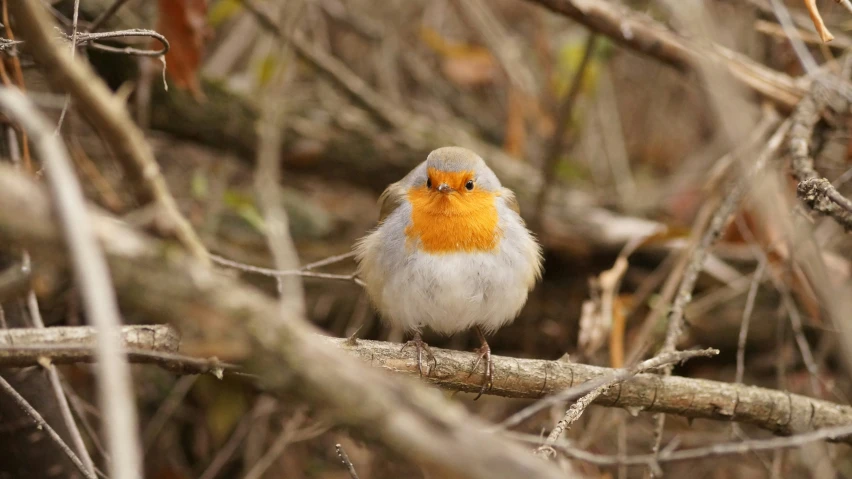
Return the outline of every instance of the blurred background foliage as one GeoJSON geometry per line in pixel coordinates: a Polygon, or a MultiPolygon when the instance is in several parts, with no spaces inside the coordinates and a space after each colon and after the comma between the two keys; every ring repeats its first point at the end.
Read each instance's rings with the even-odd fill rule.
{"type": "MultiPolygon", "coordinates": [[[[496,354],[547,359],[563,358],[606,366],[619,366],[649,316],[655,351],[665,332],[665,309],[652,315],[660,286],[673,267],[673,259],[708,192],[704,189],[711,166],[733,147],[722,137],[701,78],[625,49],[600,36],[590,45],[587,29],[524,0],[365,0],[255,1],[251,4],[287,32],[298,30],[311,46],[348,68],[347,75],[366,83],[403,121],[388,125],[365,100],[341,90],[338,80],[298,57],[282,55],[282,40],[268,30],[242,0],[160,0],[156,2],[129,1],[103,28],[152,28],[169,38],[171,48],[164,62],[87,52],[87,58],[127,104],[146,131],[174,194],[213,253],[254,265],[272,267],[253,183],[259,94],[282,69],[292,73],[282,92],[285,119],[283,197],[302,264],[349,251],[352,243],[376,223],[378,194],[448,138],[432,126],[443,125],[466,132],[488,147],[481,155],[500,154],[535,171],[569,193],[572,202],[557,205],[579,218],[570,231],[547,230],[548,221],[535,225],[547,248],[545,276],[517,321],[489,340],[496,354]],[[621,247],[588,235],[583,218],[593,206],[620,214],[616,228],[632,228],[631,218],[669,227],[634,254],[615,303],[622,350],[613,355],[610,323],[580,322],[583,306],[596,291],[592,278],[611,267],[621,247]],[[560,138],[552,171],[546,171],[552,139],[560,138]],[[569,100],[574,104],[569,117],[560,125],[559,110],[569,100]],[[575,100],[567,99],[577,77],[582,77],[575,100]],[[600,339],[577,345],[582,331],[600,339]]],[[[335,455],[334,444],[343,444],[363,478],[435,477],[419,465],[407,463],[368,438],[350,434],[297,403],[273,400],[240,379],[178,378],[153,368],[135,366],[146,448],[149,478],[242,477],[288,432],[264,477],[343,479],[348,476],[335,455]]],[[[755,221],[746,205],[724,235],[687,311],[688,337],[681,346],[714,346],[723,352],[712,364],[694,359],[679,373],[726,381],[733,380],[738,333],[755,257],[737,225],[748,224],[759,239],[773,234],[755,221]]],[[[805,371],[784,321],[779,321],[779,293],[768,284],[758,292],[747,349],[746,383],[778,388],[779,376],[791,392],[809,393],[805,371]]],[[[122,186],[122,173],[86,120],[71,115],[64,130],[90,199],[152,232],[161,227],[151,215],[134,210],[133,197],[122,186]]],[[[401,342],[403,334],[379,323],[362,289],[352,282],[305,278],[309,318],[330,334],[401,342]]],[[[704,1],[708,14],[726,31],[719,41],[763,64],[794,76],[802,73],[786,40],[757,31],[754,24],[768,16],[750,2],[704,1]]],[[[647,452],[654,428],[651,416],[592,408],[569,435],[584,449],[614,453],[624,440],[629,451],[647,452]]],[[[807,287],[785,276],[805,317],[805,333],[822,363],[820,395],[831,400],[847,397],[849,378],[834,376],[832,342],[807,287]]],[[[667,465],[668,477],[766,477],[770,455],[752,454],[731,461],[703,460],[667,465]]],[[[731,425],[670,417],[665,439],[677,436],[684,447],[720,442],[732,436],[731,425]]],[[[488,420],[501,420],[524,403],[488,396],[475,403],[461,394],[457,398],[488,420]]],[[[825,464],[793,452],[782,465],[780,477],[813,477],[825,464]]],[[[90,403],[93,383],[83,368],[69,367],[69,379],[93,422],[100,414],[90,403]]],[[[849,169],[849,137],[844,134],[820,161],[837,177],[849,169]]],[[[80,324],[79,312],[73,302],[57,301],[51,319],[54,324],[80,324]]],[[[824,2],[823,16],[837,34],[849,29],[849,20],[833,2],[824,2]]],[[[432,346],[471,350],[477,339],[464,335],[447,338],[425,336],[432,346]]],[[[621,2],[658,20],[670,23],[669,13],[655,2],[621,2]]],[[[106,0],[81,0],[81,21],[92,21],[113,2],[106,0]]],[[[537,434],[564,411],[556,407],[524,425],[524,431],[537,434]]],[[[617,469],[577,463],[583,477],[615,477],[617,469]]],[[[848,451],[831,451],[836,474],[851,473],[848,451]]],[[[28,68],[26,80],[32,90],[43,88],[42,72],[28,68]]],[[[274,293],[274,279],[245,273],[245,278],[274,293]]],[[[52,1],[57,14],[70,19],[73,1],[52,1]]],[[[329,272],[350,273],[352,261],[334,265],[329,272]]],[[[736,433],[760,438],[764,433],[743,427],[736,433]]],[[[761,103],[752,97],[752,110],[759,112],[761,103]]],[[[530,222],[539,212],[524,209],[530,222]]],[[[813,47],[814,54],[825,54],[828,48],[813,47]]],[[[192,337],[183,346],[192,352],[192,337]]],[[[645,473],[631,469],[631,478],[645,473]]]]}

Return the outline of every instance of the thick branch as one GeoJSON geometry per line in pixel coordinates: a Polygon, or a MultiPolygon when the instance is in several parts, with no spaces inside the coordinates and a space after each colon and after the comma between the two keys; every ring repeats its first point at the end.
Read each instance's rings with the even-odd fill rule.
{"type": "MultiPolygon", "coordinates": [[[[610,388],[601,395],[595,404],[612,407],[619,407],[634,411],[661,412],[688,417],[747,423],[781,434],[788,434],[828,427],[852,424],[852,408],[781,391],[707,380],[649,374],[639,374],[633,378],[610,388]]],[[[551,361],[493,356],[495,370],[492,394],[505,397],[536,399],[551,395],[585,382],[617,374],[619,370],[560,361],[551,361]]],[[[474,392],[479,390],[482,378],[476,373],[468,377],[471,366],[476,359],[476,354],[432,348],[439,365],[427,380],[447,390],[474,392]]],[[[384,342],[359,340],[354,345],[344,339],[326,338],[327,342],[334,343],[375,366],[413,376],[417,375],[416,361],[409,352],[400,352],[398,345],[384,342]]]]}

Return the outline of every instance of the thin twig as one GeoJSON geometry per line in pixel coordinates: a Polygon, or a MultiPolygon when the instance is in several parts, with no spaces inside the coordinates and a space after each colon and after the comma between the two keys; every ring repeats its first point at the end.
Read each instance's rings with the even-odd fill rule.
{"type": "Polygon", "coordinates": [[[596,454],[574,448],[563,443],[555,446],[569,457],[593,464],[605,466],[619,465],[640,466],[651,466],[656,463],[689,461],[729,455],[738,455],[751,452],[766,451],[800,447],[812,443],[825,440],[841,440],[852,434],[852,425],[842,426],[822,429],[787,437],[781,437],[758,440],[748,440],[739,442],[716,444],[710,446],[676,451],[672,450],[663,450],[656,456],[652,454],[633,456],[613,456],[596,454]]]}
{"type": "MultiPolygon", "coordinates": [[[[76,52],[78,29],[79,6],[80,0],[74,0],[72,19],[72,29],[70,50],[71,58],[75,57],[76,52]]],[[[70,94],[66,94],[63,107],[60,113],[55,132],[57,135],[61,130],[62,125],[69,106],[71,97],[70,94]]]]}
{"type": "Polygon", "coordinates": [[[358,475],[353,464],[346,453],[341,444],[336,444],[335,447],[338,457],[341,461],[344,466],[352,479],[359,479],[358,475]]]}
{"type": "Polygon", "coordinates": [[[238,262],[213,254],[210,255],[211,260],[215,263],[242,271],[259,274],[271,277],[298,276],[347,281],[351,281],[363,287],[364,283],[353,273],[347,275],[341,274],[324,273],[311,271],[312,269],[342,261],[355,255],[351,252],[346,254],[337,255],[303,266],[297,270],[280,270],[260,267],[238,262]]]}
{"type": "Polygon", "coordinates": [[[167,54],[170,49],[170,44],[164,35],[152,30],[135,28],[98,33],[80,33],[76,40],[70,39],[73,45],[80,46],[85,46],[107,52],[128,55],[138,56],[159,57],[167,54]],[[119,38],[131,38],[133,37],[152,38],[158,40],[162,45],[161,49],[157,50],[145,49],[140,49],[128,46],[118,47],[97,43],[96,40],[119,38]]]}
{"type": "Polygon", "coordinates": [[[96,240],[85,205],[83,194],[63,145],[51,132],[47,121],[20,92],[2,88],[0,92],[0,105],[6,114],[19,123],[29,134],[45,167],[48,184],[52,192],[55,206],[63,232],[67,239],[76,280],[81,290],[84,305],[89,318],[98,330],[100,340],[97,342],[98,360],[99,402],[105,413],[105,425],[113,461],[110,475],[116,479],[129,479],[142,477],[138,441],[136,412],[128,363],[115,339],[119,334],[119,312],[105,257],[96,240]]]}
{"type": "Polygon", "coordinates": [[[305,411],[298,411],[292,418],[287,421],[282,431],[269,448],[257,462],[252,467],[246,474],[243,479],[260,479],[263,475],[281,455],[289,444],[300,441],[312,438],[328,430],[328,427],[312,427],[304,430],[300,430],[301,425],[305,422],[305,411]]]}
{"type": "Polygon", "coordinates": [[[96,479],[97,477],[94,473],[89,471],[79,458],[63,440],[59,435],[44,419],[35,408],[10,385],[3,376],[0,376],[0,387],[8,393],[15,401],[37,425],[39,429],[45,430],[48,434],[57,444],[82,474],[89,479],[96,479]]]}
{"type": "MultiPolygon", "coordinates": [[[[74,419],[69,406],[67,398],[62,386],[57,369],[52,363],[46,364],[40,360],[41,364],[45,365],[47,371],[50,384],[56,398],[59,409],[70,435],[75,448],[88,471],[94,474],[95,470],[94,463],[87,449],[81,433],[74,419]]],[[[27,306],[34,326],[40,329],[44,329],[45,327],[36,295],[33,290],[29,290],[26,297],[27,306]]],[[[23,263],[28,270],[29,257],[28,253],[25,253],[23,263]]]]}
{"type": "Polygon", "coordinates": [[[735,383],[742,383],[744,374],[745,360],[745,350],[750,322],[759,286],[762,281],[768,262],[764,255],[759,262],[757,268],[754,273],[748,292],[738,337],[738,346],[736,360],[736,366],[735,383]]]}
{"type": "Polygon", "coordinates": [[[668,316],[668,328],[662,352],[675,351],[677,342],[681,336],[684,324],[683,318],[685,306],[691,301],[694,287],[700,273],[703,269],[704,263],[710,246],[715,243],[729,219],[739,205],[740,201],[748,190],[756,173],[762,170],[768,160],[777,152],[791,127],[792,122],[788,119],[780,126],[769,140],[763,150],[750,167],[750,171],[741,177],[726,197],[712,218],[696,249],[693,253],[682,280],[668,316]]]}

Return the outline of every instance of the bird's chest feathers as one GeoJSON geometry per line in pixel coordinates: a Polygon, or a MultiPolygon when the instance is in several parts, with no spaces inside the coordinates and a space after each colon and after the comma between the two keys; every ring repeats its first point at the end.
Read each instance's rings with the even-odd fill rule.
{"type": "Polygon", "coordinates": [[[497,249],[502,233],[498,225],[498,214],[494,194],[486,191],[455,192],[448,194],[437,193],[426,188],[411,188],[407,196],[412,206],[411,221],[405,232],[408,244],[429,253],[479,252],[497,249]]]}

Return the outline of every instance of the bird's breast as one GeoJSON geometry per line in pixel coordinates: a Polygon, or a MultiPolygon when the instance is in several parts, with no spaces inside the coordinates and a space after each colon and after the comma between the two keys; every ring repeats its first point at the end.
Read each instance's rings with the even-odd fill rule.
{"type": "Polygon", "coordinates": [[[405,230],[407,244],[433,254],[461,252],[476,252],[493,251],[498,247],[502,234],[499,225],[499,217],[494,194],[486,191],[455,192],[448,194],[437,193],[424,187],[410,189],[407,196],[412,208],[410,222],[405,230]]]}

